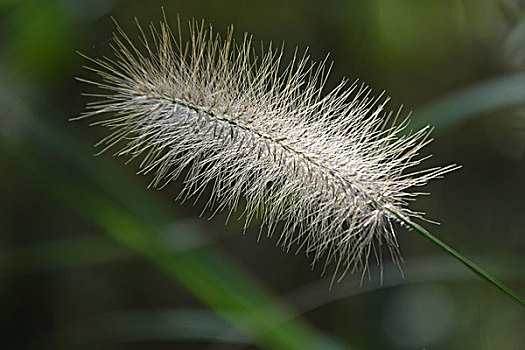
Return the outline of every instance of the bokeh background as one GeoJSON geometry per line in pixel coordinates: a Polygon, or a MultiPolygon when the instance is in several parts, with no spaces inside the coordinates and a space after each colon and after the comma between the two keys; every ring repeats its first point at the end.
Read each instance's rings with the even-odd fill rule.
{"type": "Polygon", "coordinates": [[[260,237],[256,223],[242,236],[242,221],[233,220],[225,227],[225,215],[198,217],[204,203],[182,205],[174,200],[182,184],[174,183],[160,191],[146,189],[149,178],[135,175],[137,163],[128,164],[108,153],[94,158],[93,144],[108,131],[67,120],[81,113],[89,99],[80,95],[87,87],[73,79],[77,76],[90,77],[76,49],[90,56],[109,55],[113,15],[122,27],[133,33],[135,15],[144,23],[161,21],[163,5],[172,24],[179,13],[183,23],[192,18],[207,20],[221,33],[233,22],[239,39],[244,31],[253,33],[256,41],[285,42],[288,52],[308,46],[313,59],[323,59],[328,52],[334,63],[331,85],[342,76],[368,83],[377,95],[385,89],[392,98],[389,108],[413,111],[413,128],[428,124],[436,126],[428,165],[459,163],[463,168],[427,186],[432,195],[419,199],[412,207],[443,223],[426,227],[525,296],[525,215],[523,201],[525,197],[525,2],[514,0],[281,0],[231,1],[0,0],[0,349],[525,349],[525,313],[522,307],[473,275],[422,237],[399,228],[399,237],[405,260],[402,277],[398,269],[386,262],[382,287],[375,267],[360,287],[360,275],[349,275],[329,291],[330,276],[320,277],[320,268],[310,269],[307,256],[280,251],[274,238],[260,237]]]}

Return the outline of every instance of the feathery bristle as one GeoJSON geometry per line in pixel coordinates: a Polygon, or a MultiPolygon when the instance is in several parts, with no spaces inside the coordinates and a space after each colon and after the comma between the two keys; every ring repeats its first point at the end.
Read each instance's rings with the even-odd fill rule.
{"type": "Polygon", "coordinates": [[[213,33],[211,26],[190,22],[190,40],[184,44],[179,26],[175,37],[165,21],[158,27],[150,25],[148,34],[137,24],[140,34],[138,42],[134,43],[119,26],[113,38],[115,58],[89,59],[101,80],[78,79],[105,90],[81,117],[100,117],[94,124],[104,126],[114,131],[100,142],[104,150],[119,146],[118,156],[141,157],[140,174],[153,173],[152,186],[160,187],[187,171],[181,198],[198,197],[208,185],[214,187],[206,206],[235,211],[241,198],[245,198],[246,225],[255,216],[259,215],[270,236],[279,222],[279,243],[287,250],[293,247],[302,248],[317,261],[336,262],[336,271],[365,270],[371,257],[381,263],[381,245],[386,244],[395,263],[401,259],[392,222],[397,220],[392,210],[408,217],[422,218],[423,214],[410,211],[406,203],[417,195],[408,191],[454,169],[454,165],[412,173],[406,170],[421,163],[418,153],[429,141],[430,127],[406,134],[407,118],[397,124],[397,117],[383,112],[387,99],[370,97],[370,89],[343,81],[328,93],[322,93],[330,68],[325,62],[311,62],[306,52],[302,55],[295,54],[290,64],[283,68],[281,61],[283,51],[270,45],[262,50],[260,59],[254,53],[251,37],[245,35],[243,41],[237,44],[230,28],[225,39],[213,33]]]}

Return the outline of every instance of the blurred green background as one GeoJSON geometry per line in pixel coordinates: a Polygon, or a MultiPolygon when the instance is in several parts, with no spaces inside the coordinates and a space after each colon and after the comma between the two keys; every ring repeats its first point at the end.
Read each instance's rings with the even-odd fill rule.
{"type": "Polygon", "coordinates": [[[255,223],[243,238],[241,220],[225,223],[225,215],[197,217],[204,203],[181,205],[174,200],[182,184],[174,183],[161,191],[147,190],[148,178],[135,175],[137,164],[128,165],[107,153],[95,158],[92,146],[107,130],[88,127],[89,121],[71,122],[67,119],[81,113],[89,99],[80,95],[86,88],[73,77],[89,76],[76,49],[90,56],[109,55],[113,15],[124,29],[133,32],[135,15],[144,23],[161,21],[163,5],[172,24],[178,12],[184,21],[203,18],[221,32],[233,22],[239,38],[246,31],[255,34],[255,41],[285,42],[289,52],[307,46],[314,59],[322,59],[329,51],[334,63],[331,85],[342,76],[368,83],[377,94],[385,89],[392,98],[389,108],[413,110],[413,126],[435,125],[435,140],[427,150],[434,154],[427,165],[462,164],[464,168],[426,187],[432,195],[419,199],[412,207],[443,223],[426,227],[525,296],[525,216],[523,201],[525,194],[525,3],[517,0],[300,0],[231,1],[0,0],[0,311],[0,349],[506,349],[525,349],[525,314],[523,309],[416,234],[398,229],[404,259],[404,279],[397,268],[386,263],[382,288],[375,267],[360,288],[360,275],[349,275],[329,291],[330,277],[319,277],[321,269],[310,270],[306,256],[283,253],[274,239],[262,237],[257,244],[258,228],[255,223]]]}

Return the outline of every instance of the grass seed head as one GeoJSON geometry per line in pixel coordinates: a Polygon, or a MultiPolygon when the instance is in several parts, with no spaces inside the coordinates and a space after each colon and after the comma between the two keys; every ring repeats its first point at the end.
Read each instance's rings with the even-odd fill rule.
{"type": "Polygon", "coordinates": [[[184,174],[185,178],[180,198],[199,197],[207,187],[212,189],[206,204],[216,210],[236,210],[244,197],[246,224],[258,215],[269,236],[278,230],[279,243],[286,250],[303,248],[314,263],[322,259],[326,266],[333,261],[340,274],[356,270],[365,271],[370,259],[381,264],[381,246],[387,246],[394,263],[400,259],[393,222],[397,218],[390,213],[395,211],[407,217],[421,218],[423,214],[409,210],[406,203],[418,195],[412,190],[453,169],[449,166],[410,173],[410,169],[424,160],[418,153],[429,141],[430,128],[407,133],[408,118],[399,121],[398,114],[383,112],[387,99],[372,97],[367,87],[349,83],[345,79],[329,92],[323,90],[331,67],[325,62],[312,62],[306,52],[299,54],[297,50],[291,62],[285,65],[282,61],[283,51],[270,44],[256,56],[251,37],[247,35],[239,42],[234,41],[232,28],[223,39],[204,23],[190,22],[188,42],[182,39],[180,24],[174,33],[164,20],[159,26],[150,25],[146,30],[137,22],[139,37],[134,41],[118,26],[113,38],[113,58],[87,58],[92,64],[87,68],[99,75],[95,80],[78,79],[100,88],[102,94],[97,94],[82,116],[110,129],[111,133],[98,144],[104,150],[117,148],[117,155],[140,159],[140,173],[152,175],[151,186],[160,187],[184,174]]]}

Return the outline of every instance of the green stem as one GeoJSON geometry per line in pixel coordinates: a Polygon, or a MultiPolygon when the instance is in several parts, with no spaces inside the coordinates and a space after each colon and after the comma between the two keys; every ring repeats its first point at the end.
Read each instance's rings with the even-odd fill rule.
{"type": "Polygon", "coordinates": [[[457,251],[433,235],[421,226],[413,222],[408,218],[402,214],[392,209],[389,211],[406,225],[416,231],[446,252],[458,260],[473,272],[481,278],[485,280],[523,306],[525,306],[525,301],[503,284],[480,267],[457,251]]]}

